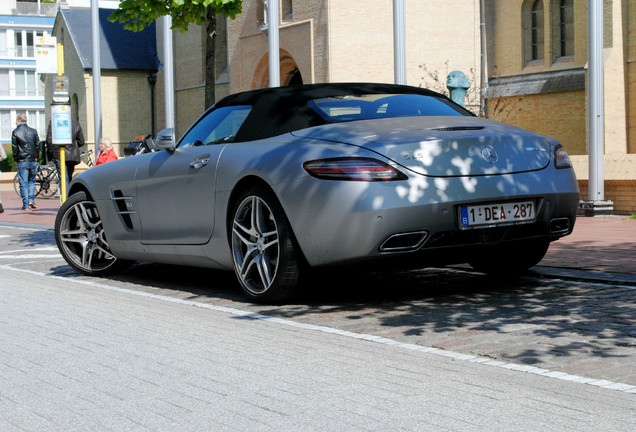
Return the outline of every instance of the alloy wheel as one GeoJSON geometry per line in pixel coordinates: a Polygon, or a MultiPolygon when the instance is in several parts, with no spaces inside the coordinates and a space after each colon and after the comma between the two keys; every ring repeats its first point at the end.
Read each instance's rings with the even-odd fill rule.
{"type": "Polygon", "coordinates": [[[82,273],[89,274],[94,274],[103,272],[115,264],[117,260],[112,254],[105,235],[101,219],[95,203],[89,200],[75,200],[67,200],[68,205],[61,209],[62,214],[56,222],[56,237],[60,250],[67,262],[82,273]]]}
{"type": "Polygon", "coordinates": [[[232,225],[232,245],[235,268],[239,279],[245,289],[254,295],[262,294],[268,290],[274,282],[277,275],[280,257],[279,228],[274,213],[268,204],[259,196],[253,195],[245,198],[236,209],[232,225]]]}

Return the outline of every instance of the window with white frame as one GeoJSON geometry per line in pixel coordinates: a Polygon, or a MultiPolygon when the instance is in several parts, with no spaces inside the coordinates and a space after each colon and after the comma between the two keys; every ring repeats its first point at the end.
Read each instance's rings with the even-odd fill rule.
{"type": "Polygon", "coordinates": [[[7,69],[0,69],[0,96],[10,96],[10,91],[9,70],[7,69]]]}
{"type": "Polygon", "coordinates": [[[7,37],[7,31],[4,29],[0,29],[0,57],[6,57],[8,56],[7,37]]]}
{"type": "Polygon", "coordinates": [[[37,130],[40,140],[46,139],[46,134],[45,115],[44,111],[36,110],[27,110],[26,113],[28,121],[28,125],[33,128],[37,130]]]}
{"type": "Polygon", "coordinates": [[[40,92],[37,83],[37,73],[33,70],[25,70],[15,69],[15,96],[39,96],[40,92]]]}
{"type": "Polygon", "coordinates": [[[43,35],[43,32],[38,32],[30,30],[24,30],[20,31],[18,30],[14,32],[15,46],[15,57],[24,57],[33,58],[35,53],[34,48],[35,39],[37,35],[43,35]]]}
{"type": "Polygon", "coordinates": [[[0,110],[0,140],[6,141],[10,141],[11,137],[12,130],[11,117],[11,110],[0,110]]]}

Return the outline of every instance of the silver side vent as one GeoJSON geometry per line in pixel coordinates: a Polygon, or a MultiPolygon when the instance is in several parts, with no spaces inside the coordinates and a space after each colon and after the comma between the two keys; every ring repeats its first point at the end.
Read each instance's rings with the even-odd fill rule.
{"type": "Polygon", "coordinates": [[[125,225],[129,229],[133,229],[133,224],[130,215],[136,213],[135,206],[135,198],[128,196],[124,196],[121,190],[114,190],[111,194],[111,200],[115,203],[117,210],[117,214],[120,215],[125,225]]]}

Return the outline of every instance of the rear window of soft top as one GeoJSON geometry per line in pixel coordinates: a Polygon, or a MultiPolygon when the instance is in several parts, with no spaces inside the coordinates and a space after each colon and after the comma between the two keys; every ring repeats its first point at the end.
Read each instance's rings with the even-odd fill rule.
{"type": "Polygon", "coordinates": [[[308,102],[308,106],[327,122],[340,122],[384,118],[424,116],[464,116],[466,112],[444,99],[432,96],[413,94],[372,94],[359,96],[342,96],[314,99],[308,102]]]}

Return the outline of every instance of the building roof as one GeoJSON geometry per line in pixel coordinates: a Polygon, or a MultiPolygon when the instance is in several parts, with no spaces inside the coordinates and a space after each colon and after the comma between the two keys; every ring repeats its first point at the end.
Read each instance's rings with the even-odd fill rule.
{"type": "MultiPolygon", "coordinates": [[[[118,22],[112,23],[107,19],[113,11],[112,9],[99,9],[101,69],[132,70],[159,70],[159,60],[157,56],[155,22],[151,23],[143,31],[135,32],[124,29],[122,24],[118,22]]],[[[93,62],[92,49],[91,9],[75,9],[61,9],[56,19],[56,27],[60,18],[64,22],[84,69],[92,69],[93,62]]]]}
{"type": "Polygon", "coordinates": [[[507,77],[497,77],[489,79],[488,85],[485,91],[486,98],[506,97],[524,95],[550,93],[585,89],[585,70],[582,68],[558,71],[554,71],[532,74],[518,75],[507,77]]]}

